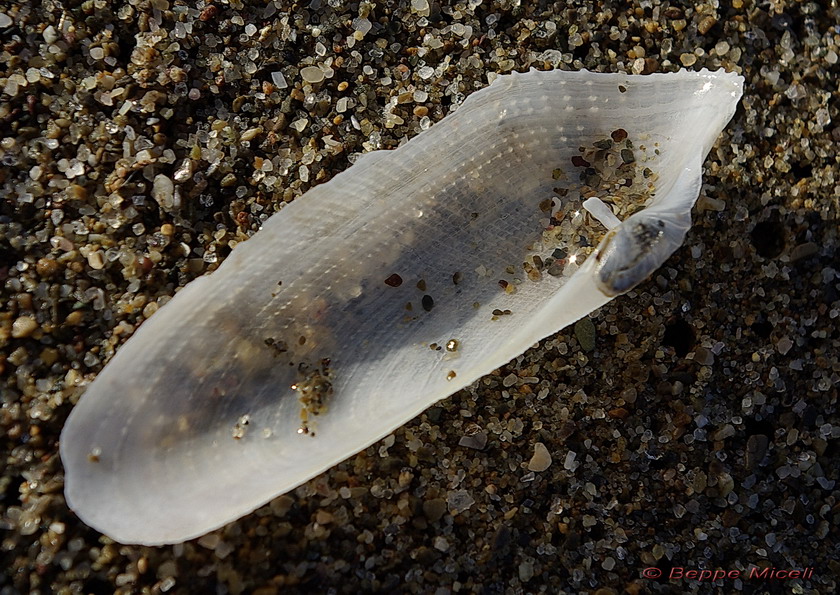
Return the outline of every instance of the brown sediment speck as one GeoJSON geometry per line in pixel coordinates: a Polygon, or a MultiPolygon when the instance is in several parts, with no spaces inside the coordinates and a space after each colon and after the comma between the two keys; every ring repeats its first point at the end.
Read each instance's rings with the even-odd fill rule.
{"type": "Polygon", "coordinates": [[[403,282],[402,277],[398,274],[394,273],[385,279],[384,283],[389,286],[395,288],[400,286],[403,282]]]}
{"type": "Polygon", "coordinates": [[[611,138],[616,142],[622,142],[629,136],[626,130],[619,128],[611,133],[611,138]]]}

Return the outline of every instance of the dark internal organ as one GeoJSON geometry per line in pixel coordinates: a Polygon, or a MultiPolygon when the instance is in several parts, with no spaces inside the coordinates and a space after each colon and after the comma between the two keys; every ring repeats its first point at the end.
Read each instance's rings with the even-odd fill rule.
{"type": "Polygon", "coordinates": [[[300,379],[290,387],[298,393],[298,399],[301,405],[300,416],[301,424],[297,433],[315,436],[313,418],[328,411],[329,401],[333,394],[332,375],[329,359],[322,359],[316,367],[305,364],[301,364],[298,369],[300,379]]]}
{"type": "MultiPolygon", "coordinates": [[[[315,436],[313,417],[327,413],[330,400],[334,392],[332,382],[334,374],[328,356],[335,348],[335,337],[330,329],[331,323],[328,319],[331,311],[329,302],[322,297],[313,297],[307,300],[305,295],[298,295],[294,303],[287,309],[298,308],[298,315],[286,325],[278,337],[271,336],[264,339],[264,344],[270,351],[277,365],[295,367],[297,378],[290,388],[296,393],[300,406],[299,415],[300,423],[297,433],[315,436]]],[[[341,311],[334,307],[332,311],[341,311]]]]}

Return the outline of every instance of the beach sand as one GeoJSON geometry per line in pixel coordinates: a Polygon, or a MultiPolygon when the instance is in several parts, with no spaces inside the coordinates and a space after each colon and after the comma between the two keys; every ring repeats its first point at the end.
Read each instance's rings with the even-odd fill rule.
{"type": "Polygon", "coordinates": [[[0,593],[451,593],[836,592],[838,580],[840,320],[838,126],[839,10],[816,2],[710,2],[689,8],[654,0],[632,3],[428,2],[349,3],[317,0],[304,4],[221,2],[216,4],[131,0],[113,12],[105,1],[8,3],[0,7],[0,482],[0,593]],[[686,242],[649,281],[409,422],[386,439],[249,515],[196,541],[159,548],[119,545],[81,523],[65,504],[58,444],[61,427],[84,388],[137,326],[188,281],[213,269],[282,205],[348,167],[352,154],[393,147],[437,121],[493,75],[532,68],[641,73],[724,68],[746,77],[743,101],[705,163],[704,184],[686,242]],[[716,583],[678,574],[703,569],[731,572],[716,583]],[[152,185],[158,173],[169,176],[183,203],[179,206],[167,184],[152,185]],[[770,575],[762,570],[805,571],[804,577],[770,575]]]}

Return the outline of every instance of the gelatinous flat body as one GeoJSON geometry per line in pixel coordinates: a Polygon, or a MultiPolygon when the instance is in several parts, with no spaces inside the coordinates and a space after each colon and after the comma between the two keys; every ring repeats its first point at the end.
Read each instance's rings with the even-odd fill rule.
{"type": "Polygon", "coordinates": [[[522,353],[534,343],[572,323],[643,280],[683,242],[700,186],[702,161],[735,109],[744,81],[737,75],[705,71],[643,76],[553,71],[501,76],[489,87],[470,96],[454,113],[394,151],[365,154],[352,167],[288,205],[248,241],[237,246],[218,270],[189,284],[135,333],[92,383],[68,419],[61,438],[68,504],[84,521],[120,542],[154,544],[178,542],[203,534],[245,514],[376,441],[430,406],[522,353]]]}

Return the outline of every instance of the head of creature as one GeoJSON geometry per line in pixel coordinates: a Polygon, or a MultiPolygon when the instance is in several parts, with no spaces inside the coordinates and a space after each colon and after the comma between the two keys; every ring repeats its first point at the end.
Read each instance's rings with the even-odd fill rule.
{"type": "Polygon", "coordinates": [[[628,292],[650,276],[682,243],[690,224],[687,215],[676,215],[672,213],[658,213],[653,209],[646,209],[631,216],[609,232],[599,245],[596,257],[596,284],[605,295],[612,297],[628,292]]]}

